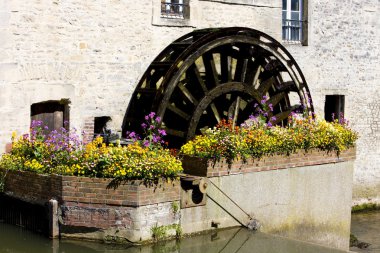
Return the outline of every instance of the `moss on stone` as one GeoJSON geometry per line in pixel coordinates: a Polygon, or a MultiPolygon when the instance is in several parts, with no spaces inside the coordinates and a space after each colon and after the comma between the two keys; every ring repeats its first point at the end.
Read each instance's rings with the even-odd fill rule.
{"type": "Polygon", "coordinates": [[[366,212],[367,211],[380,210],[380,204],[374,203],[363,203],[365,204],[356,205],[352,207],[352,213],[366,212]]]}

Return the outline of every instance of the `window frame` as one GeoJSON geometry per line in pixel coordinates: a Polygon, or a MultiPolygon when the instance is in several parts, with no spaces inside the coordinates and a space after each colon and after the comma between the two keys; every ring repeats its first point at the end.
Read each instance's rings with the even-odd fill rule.
{"type": "MultiPolygon", "coordinates": [[[[196,9],[198,4],[191,4],[190,0],[182,0],[184,8],[183,11],[183,16],[173,15],[163,15],[162,9],[162,4],[174,1],[175,0],[152,0],[153,7],[152,16],[152,25],[158,26],[181,27],[190,27],[194,28],[197,27],[197,23],[198,19],[197,17],[198,13],[196,9]]],[[[181,0],[177,0],[178,2],[181,0]]],[[[192,0],[192,2],[194,1],[196,0],[192,0]]]]}
{"type": "Polygon", "coordinates": [[[184,19],[189,18],[189,7],[188,2],[190,1],[184,0],[161,0],[161,18],[176,19],[184,19]]]}
{"type": "Polygon", "coordinates": [[[284,43],[293,44],[301,44],[305,46],[308,45],[308,1],[306,0],[282,0],[286,2],[286,7],[282,3],[282,39],[284,43]],[[298,1],[299,5],[298,10],[292,10],[292,4],[294,1],[298,1]],[[292,19],[292,14],[299,12],[298,19],[292,19]],[[293,35],[292,29],[296,29],[299,28],[298,34],[297,36],[293,35]],[[293,24],[299,22],[298,26],[293,24]],[[284,11],[285,13],[285,19],[284,16],[284,11]]]}

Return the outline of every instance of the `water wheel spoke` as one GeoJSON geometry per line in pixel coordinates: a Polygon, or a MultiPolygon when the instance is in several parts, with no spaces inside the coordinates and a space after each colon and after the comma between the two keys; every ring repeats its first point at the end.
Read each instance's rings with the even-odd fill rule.
{"type": "Polygon", "coordinates": [[[168,135],[170,135],[178,137],[185,138],[186,134],[184,131],[177,130],[169,128],[166,127],[165,130],[168,135]]]}
{"type": "Polygon", "coordinates": [[[300,105],[295,105],[291,107],[290,108],[275,115],[273,116],[277,119],[272,123],[277,124],[287,119],[291,113],[295,111],[296,110],[302,106],[300,105]]]}
{"type": "Polygon", "coordinates": [[[234,108],[233,119],[232,117],[233,125],[231,126],[235,127],[237,123],[238,116],[240,108],[240,99],[241,99],[239,95],[236,99],[235,105],[234,108]]]}
{"type": "Polygon", "coordinates": [[[283,92],[276,94],[270,97],[270,98],[267,103],[270,104],[274,105],[272,106],[274,107],[281,102],[281,99],[282,101],[285,97],[285,93],[283,92]]]}
{"type": "Polygon", "coordinates": [[[192,94],[184,85],[183,83],[179,83],[178,86],[184,97],[186,97],[190,103],[191,102],[195,107],[199,102],[198,101],[192,94]]]}
{"type": "Polygon", "coordinates": [[[243,56],[239,56],[237,60],[236,68],[235,72],[234,81],[240,82],[244,80],[245,79],[245,75],[247,70],[247,65],[248,59],[243,58],[243,56]]]}
{"type": "Polygon", "coordinates": [[[232,80],[231,67],[231,60],[230,56],[229,56],[225,53],[220,53],[221,69],[221,82],[224,83],[228,82],[232,80]]]}
{"type": "Polygon", "coordinates": [[[211,103],[210,106],[213,114],[218,124],[221,120],[221,118],[217,108],[215,105],[215,103],[211,103]]]}
{"type": "Polygon", "coordinates": [[[218,86],[220,82],[219,81],[219,76],[216,70],[216,68],[212,53],[207,53],[202,56],[206,72],[207,83],[209,88],[212,88],[218,86]]]}
{"type": "MultiPolygon", "coordinates": [[[[286,81],[288,82],[283,82],[280,84],[276,86],[277,91],[285,92],[294,91],[292,92],[297,92],[298,89],[294,82],[295,81],[286,81]]],[[[300,85],[300,89],[304,88],[302,87],[304,86],[300,85]]]]}
{"type": "Polygon", "coordinates": [[[260,97],[263,97],[269,90],[275,82],[275,78],[273,76],[261,83],[258,89],[258,93],[260,97]]]}
{"type": "Polygon", "coordinates": [[[208,92],[208,88],[207,88],[205,83],[201,76],[200,72],[197,66],[195,65],[197,64],[193,64],[191,67],[191,68],[193,71],[195,78],[195,79],[198,83],[201,88],[205,94],[208,92]]]}
{"type": "Polygon", "coordinates": [[[177,107],[173,104],[171,104],[169,103],[167,107],[167,109],[168,109],[176,114],[187,121],[189,121],[191,117],[191,116],[177,107]]]}
{"type": "Polygon", "coordinates": [[[260,64],[253,62],[250,58],[247,63],[246,74],[245,73],[244,83],[245,83],[249,85],[254,85],[254,81],[257,69],[259,65],[260,64]]]}

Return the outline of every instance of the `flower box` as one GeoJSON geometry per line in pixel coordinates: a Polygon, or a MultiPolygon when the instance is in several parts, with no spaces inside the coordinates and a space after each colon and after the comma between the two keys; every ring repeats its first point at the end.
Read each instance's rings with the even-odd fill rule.
{"type": "Polygon", "coordinates": [[[341,162],[354,160],[356,156],[356,148],[351,148],[341,152],[338,156],[336,152],[330,152],[318,150],[311,150],[307,152],[303,151],[288,155],[279,155],[267,156],[260,158],[250,158],[246,161],[240,160],[235,160],[232,164],[228,164],[225,158],[216,161],[212,159],[189,156],[184,156],[182,163],[184,169],[184,173],[199,176],[210,177],[214,177],[245,173],[266,171],[284,169],[295,167],[307,166],[341,162]]]}

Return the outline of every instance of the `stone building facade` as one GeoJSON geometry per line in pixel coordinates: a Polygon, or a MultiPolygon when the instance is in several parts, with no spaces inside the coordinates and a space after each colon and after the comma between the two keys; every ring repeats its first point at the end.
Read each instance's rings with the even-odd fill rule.
{"type": "MultiPolygon", "coordinates": [[[[109,127],[114,131],[120,131],[124,115],[134,89],[145,71],[156,55],[177,38],[194,30],[203,28],[239,26],[253,28],[268,34],[282,42],[282,0],[193,0],[165,1],[190,5],[183,18],[168,18],[163,15],[162,0],[143,0],[139,1],[121,0],[82,1],[44,0],[23,1],[19,0],[0,0],[0,152],[5,151],[12,132],[26,133],[30,125],[33,104],[49,101],[55,101],[64,104],[72,126],[90,133],[94,131],[94,118],[106,116],[112,119],[109,127]]],[[[344,0],[340,1],[322,0],[304,0],[304,10],[307,15],[307,43],[284,43],[299,64],[307,80],[317,114],[324,116],[326,95],[344,95],[344,111],[352,126],[360,135],[357,147],[357,159],[355,165],[355,186],[354,197],[357,203],[362,200],[380,202],[380,103],[378,97],[380,93],[379,36],[380,27],[378,19],[380,5],[377,0],[344,0]]]]}

